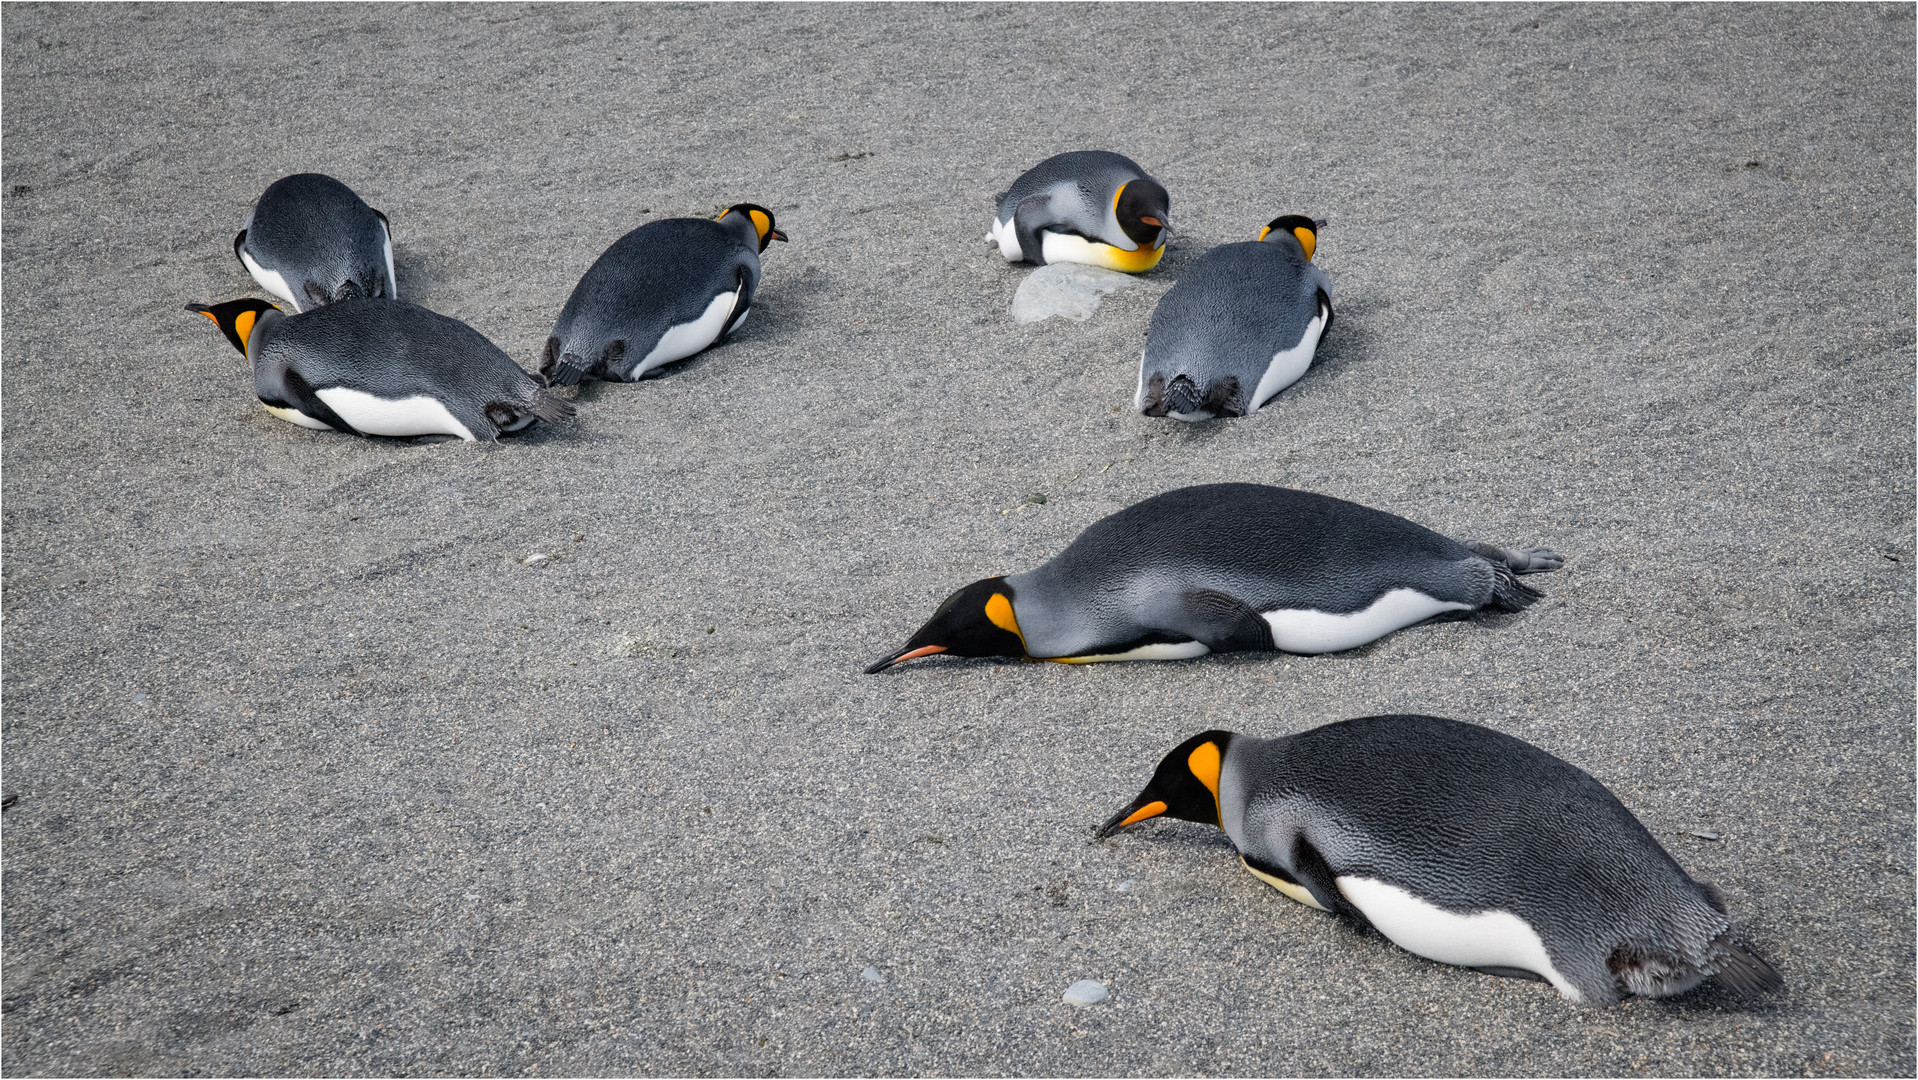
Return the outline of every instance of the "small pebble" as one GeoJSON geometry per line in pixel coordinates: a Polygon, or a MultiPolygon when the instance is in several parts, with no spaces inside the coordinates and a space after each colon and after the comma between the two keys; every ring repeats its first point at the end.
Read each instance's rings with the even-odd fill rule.
{"type": "Polygon", "coordinates": [[[884,982],[884,977],[874,966],[867,966],[861,973],[861,978],[869,983],[876,984],[880,984],[884,982]]]}
{"type": "Polygon", "coordinates": [[[1139,883],[1135,880],[1127,880],[1121,882],[1116,886],[1116,890],[1121,893],[1130,893],[1136,890],[1139,883]]]}
{"type": "Polygon", "coordinates": [[[1088,1006],[1104,1002],[1109,996],[1106,987],[1097,981],[1087,979],[1074,982],[1065,992],[1062,1000],[1067,1003],[1082,1006],[1088,1006]]]}
{"type": "Polygon", "coordinates": [[[547,560],[551,557],[545,553],[537,552],[533,552],[521,560],[523,565],[534,565],[547,560]]]}
{"type": "Polygon", "coordinates": [[[1690,835],[1711,841],[1717,841],[1722,839],[1723,834],[1717,831],[1700,829],[1690,830],[1690,835]]]}

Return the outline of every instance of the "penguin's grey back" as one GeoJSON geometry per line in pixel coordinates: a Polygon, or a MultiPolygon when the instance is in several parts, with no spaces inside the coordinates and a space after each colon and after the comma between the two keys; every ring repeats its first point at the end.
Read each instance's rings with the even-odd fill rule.
{"type": "Polygon", "coordinates": [[[998,222],[1009,221],[1020,202],[1032,195],[1047,192],[1054,193],[1053,211],[1071,220],[1089,236],[1096,237],[1110,210],[1107,204],[1114,193],[1124,184],[1148,175],[1136,163],[1120,154],[1107,151],[1072,151],[1048,158],[1021,175],[1008,190],[997,196],[995,215],[998,222]]]}
{"type": "Polygon", "coordinates": [[[346,388],[389,401],[424,395],[440,402],[480,439],[501,425],[502,409],[553,419],[572,414],[570,405],[549,395],[538,381],[477,330],[463,322],[398,300],[362,299],[327,305],[309,312],[276,320],[253,354],[257,390],[262,398],[289,399],[281,387],[290,368],[311,388],[346,388]]]}
{"type": "Polygon", "coordinates": [[[258,265],[283,277],[293,300],[303,311],[337,300],[358,297],[398,298],[391,272],[389,234],[383,217],[343,183],[324,174],[308,173],[285,177],[270,184],[250,212],[242,239],[238,242],[258,265]]]}
{"type": "Polygon", "coordinates": [[[1293,237],[1277,241],[1233,243],[1216,247],[1202,255],[1158,302],[1151,319],[1140,379],[1140,408],[1152,375],[1157,374],[1168,387],[1181,375],[1187,376],[1191,399],[1172,402],[1170,412],[1195,413],[1207,399],[1207,391],[1226,379],[1236,380],[1241,413],[1258,407],[1253,397],[1276,354],[1299,344],[1313,320],[1321,317],[1319,292],[1331,293],[1331,282],[1320,267],[1308,260],[1293,237]]]}
{"type": "Polygon", "coordinates": [[[1627,808],[1593,776],[1529,743],[1487,728],[1431,716],[1401,715],[1345,720],[1281,739],[1235,739],[1220,780],[1221,810],[1227,832],[1246,854],[1275,862],[1301,833],[1340,877],[1373,878],[1456,914],[1508,910],[1537,930],[1558,970],[1595,1004],[1614,1000],[1616,967],[1633,963],[1632,949],[1667,950],[1709,974],[1730,921],[1713,891],[1692,879],[1627,808]]]}
{"type": "MultiPolygon", "coordinates": [[[[633,230],[609,247],[587,270],[563,308],[552,332],[559,351],[597,362],[608,344],[624,340],[624,356],[634,364],[649,353],[668,329],[700,319],[716,295],[745,288],[740,301],[747,304],[762,274],[756,246],[744,241],[735,224],[701,218],[672,218],[652,222],[633,230]]],[[[747,218],[746,230],[755,231],[747,218]]]]}
{"type": "Polygon", "coordinates": [[[1493,566],[1461,544],[1399,516],[1328,496],[1263,485],[1234,483],[1184,487],[1137,503],[1088,526],[1062,553],[1035,570],[1009,577],[1019,621],[1033,655],[1067,655],[1126,637],[1160,596],[1193,588],[1223,591],[1262,612],[1308,609],[1339,615],[1363,610],[1392,588],[1414,588],[1433,597],[1458,597],[1476,607],[1490,599],[1497,578],[1493,566]]]}

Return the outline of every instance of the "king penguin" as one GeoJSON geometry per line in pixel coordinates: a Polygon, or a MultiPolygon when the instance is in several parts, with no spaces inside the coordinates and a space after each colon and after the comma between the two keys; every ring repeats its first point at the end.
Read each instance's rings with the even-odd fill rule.
{"type": "Polygon", "coordinates": [[[1317,225],[1309,218],[1289,214],[1268,223],[1257,241],[1222,245],[1205,252],[1160,299],[1150,322],[1134,405],[1144,415],[1192,421],[1249,414],[1304,374],[1333,319],[1330,279],[1313,260],[1317,225]]]}
{"type": "Polygon", "coordinates": [[[1048,158],[1019,177],[1007,191],[997,195],[994,220],[988,238],[1007,261],[1042,264],[1070,261],[1134,274],[1149,270],[1160,261],[1169,232],[1169,197],[1165,188],[1127,157],[1107,151],[1073,151],[1048,158]]]}
{"type": "Polygon", "coordinates": [[[745,321],[761,274],[760,255],[772,240],[788,240],[775,226],[773,212],[755,204],[743,203],[729,207],[715,219],[673,218],[652,222],[633,230],[609,247],[583,276],[564,307],[546,344],[540,372],[551,384],[571,385],[588,376],[611,381],[636,381],[654,368],[688,358],[710,346],[745,321]]]}
{"type": "Polygon", "coordinates": [[[186,309],[206,315],[253,364],[256,394],[272,415],[302,427],[363,435],[396,436],[450,435],[468,441],[490,441],[540,420],[555,421],[573,416],[573,405],[553,395],[476,330],[464,323],[398,300],[363,299],[328,305],[293,317],[258,299],[242,299],[216,305],[188,305],[186,309]]]}
{"type": "Polygon", "coordinates": [[[1221,827],[1249,871],[1296,901],[1368,925],[1416,955],[1493,974],[1548,982],[1573,1002],[1606,1007],[1626,993],[1650,996],[1678,995],[1710,977],[1742,996],[1780,988],[1783,980],[1762,956],[1731,940],[1727,906],[1717,888],[1694,881],[1622,803],[1593,776],[1525,741],[1476,725],[1429,716],[1397,715],[1345,720],[1286,737],[1264,739],[1216,730],[1193,736],[1165,757],[1144,790],[1096,831],[1100,838],[1159,815],[1221,827]]]}
{"type": "Polygon", "coordinates": [[[1479,607],[1519,612],[1543,595],[1517,580],[1516,575],[1556,570],[1563,560],[1546,548],[1507,548],[1481,542],[1460,543],[1395,515],[1331,497],[1270,486],[1236,483],[1186,487],[1150,498],[1089,525],[1062,553],[1032,572],[978,581],[951,595],[903,648],[868,667],[869,675],[906,660],[941,653],[967,657],[1026,657],[1072,663],[1193,658],[1210,652],[1265,651],[1316,654],[1357,647],[1403,627],[1430,620],[1462,618],[1479,607]]]}
{"type": "Polygon", "coordinates": [[[397,298],[390,229],[385,215],[367,205],[346,185],[327,175],[308,173],[284,177],[266,188],[233,243],[235,255],[264,290],[292,304],[296,314],[341,299],[357,297],[397,298]]]}

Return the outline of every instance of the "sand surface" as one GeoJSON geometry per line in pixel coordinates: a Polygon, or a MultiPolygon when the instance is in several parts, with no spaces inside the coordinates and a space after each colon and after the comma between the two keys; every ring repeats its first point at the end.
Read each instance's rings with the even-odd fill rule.
{"type": "Polygon", "coordinates": [[[4,7],[4,792],[4,1052],[7,1073],[1910,1074],[1913,1070],[1914,14],[1910,5],[1489,7],[9,6],[4,7]],[[1474,720],[1527,739],[1600,777],[1698,879],[1715,881],[1789,990],[1755,1005],[1713,991],[1590,1011],[1540,986],[1436,965],[1291,902],[1243,872],[1217,830],[1165,822],[1087,843],[1177,740],[1210,726],[1270,735],[1385,711],[1474,720]],[[530,369],[572,285],[607,244],[644,221],[763,202],[793,240],[768,251],[757,310],[733,342],[640,385],[585,388],[577,421],[490,446],[366,440],[293,428],[260,409],[242,357],[182,304],[260,295],[230,251],[250,204],[273,178],[306,170],[336,175],[392,218],[402,296],[473,324],[530,369]],[[1251,479],[1356,499],[1460,537],[1552,546],[1569,560],[1527,613],[1408,630],[1347,654],[1081,667],[930,660],[865,677],[960,584],[1038,565],[1100,516],[1174,486],[1251,479]],[[1337,320],[1309,374],[1251,418],[1191,427],[1129,411],[1153,304],[1201,252],[1290,211],[1325,219],[1317,257],[1337,282],[1337,320]],[[1162,265],[1084,321],[1016,325],[1007,309],[1023,275],[984,246],[992,195],[1045,155],[1090,146],[1128,153],[1168,186],[1178,236],[1162,265]],[[1098,1006],[1060,1002],[1080,978],[1110,988],[1098,1006]]]}

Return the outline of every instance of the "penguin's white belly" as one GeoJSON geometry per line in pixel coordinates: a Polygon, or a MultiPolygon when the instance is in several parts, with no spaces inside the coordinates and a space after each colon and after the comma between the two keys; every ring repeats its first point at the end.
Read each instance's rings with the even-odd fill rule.
{"type": "Polygon", "coordinates": [[[632,371],[628,379],[634,379],[648,370],[692,356],[712,344],[719,336],[738,301],[740,289],[715,296],[703,314],[693,321],[674,326],[666,331],[655,346],[632,371]]]}
{"type": "Polygon", "coordinates": [[[1025,258],[1018,240],[1014,221],[1010,219],[1000,223],[995,217],[988,238],[997,244],[1000,253],[1008,262],[1017,262],[1025,258]]]}
{"type": "Polygon", "coordinates": [[[332,430],[331,426],[321,421],[308,416],[294,409],[265,405],[268,412],[281,420],[306,428],[321,430],[332,430]]]}
{"type": "Polygon", "coordinates": [[[1327,311],[1321,307],[1319,313],[1308,325],[1300,341],[1293,347],[1274,354],[1247,407],[1248,414],[1257,409],[1273,396],[1299,379],[1309,367],[1315,354],[1317,344],[1327,322],[1327,311]]]}
{"type": "Polygon", "coordinates": [[[416,395],[397,400],[385,399],[350,388],[334,387],[315,391],[316,395],[350,426],[364,434],[402,437],[435,434],[453,435],[467,441],[477,441],[474,435],[448,411],[440,401],[425,395],[416,395]]]}
{"type": "Polygon", "coordinates": [[[296,313],[300,313],[302,309],[299,300],[294,297],[293,291],[280,272],[266,269],[256,262],[242,246],[240,253],[240,258],[250,274],[266,291],[292,304],[296,313]]]}
{"type": "Polygon", "coordinates": [[[1039,234],[1042,240],[1042,252],[1046,263],[1071,262],[1122,271],[1126,269],[1116,256],[1121,250],[1108,244],[1091,242],[1080,236],[1042,230],[1039,234]]]}
{"type": "Polygon", "coordinates": [[[1088,663],[1145,660],[1174,660],[1189,659],[1207,654],[1210,650],[1205,644],[1195,641],[1183,642],[1161,642],[1142,645],[1122,653],[1090,655],[1060,658],[1048,658],[1067,663],[1088,663]]]}
{"type": "Polygon", "coordinates": [[[1289,653],[1312,654],[1339,651],[1367,643],[1393,631],[1448,611],[1469,610],[1470,604],[1443,601],[1411,588],[1399,588],[1387,592],[1365,609],[1347,614],[1333,614],[1311,609],[1285,609],[1262,613],[1271,628],[1276,648],[1289,653]]]}
{"type": "Polygon", "coordinates": [[[1555,968],[1536,930],[1510,911],[1490,910],[1464,915],[1446,911],[1395,886],[1369,878],[1340,877],[1335,880],[1342,894],[1391,941],[1410,952],[1442,963],[1467,967],[1515,967],[1543,976],[1566,997],[1577,1002],[1582,996],[1555,968]]]}

